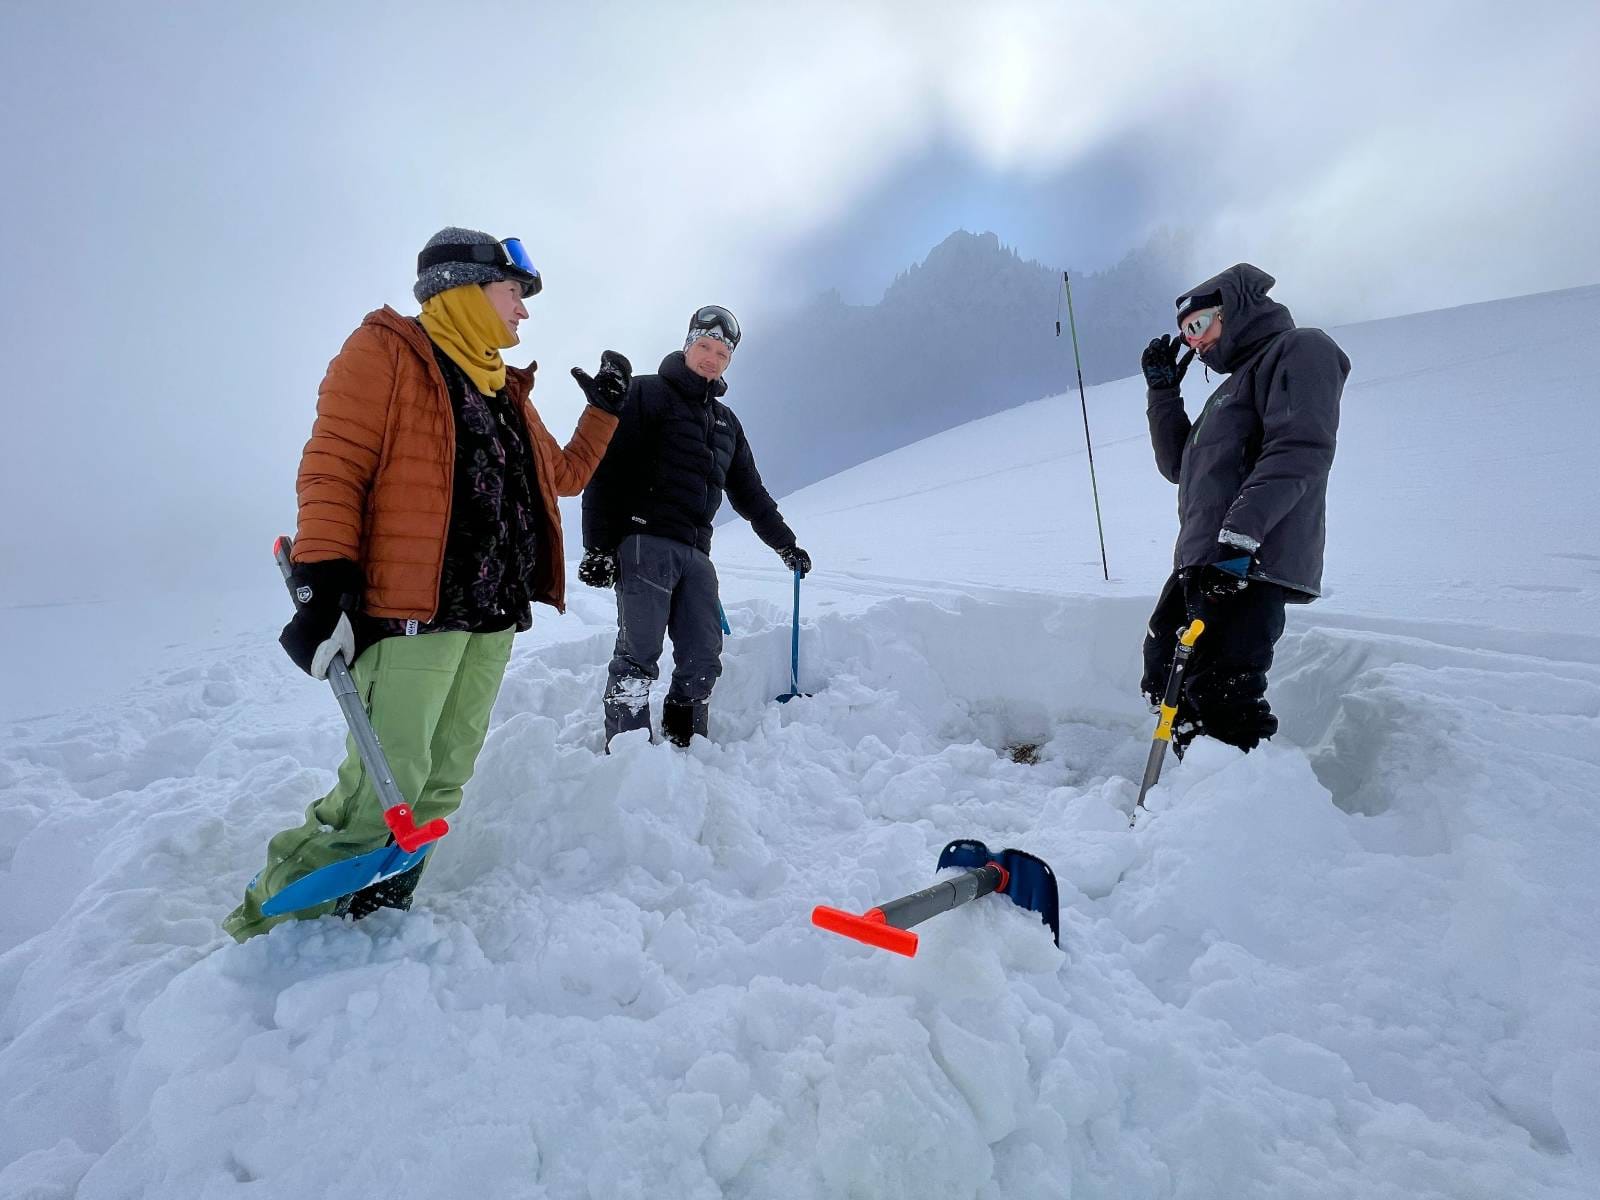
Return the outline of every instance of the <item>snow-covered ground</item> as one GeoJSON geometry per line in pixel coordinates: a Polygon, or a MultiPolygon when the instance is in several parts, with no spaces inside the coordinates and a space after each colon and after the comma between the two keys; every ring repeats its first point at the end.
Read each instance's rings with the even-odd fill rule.
{"type": "MultiPolygon", "coordinates": [[[[819,567],[804,589],[803,701],[777,706],[788,675],[788,577],[742,528],[724,529],[717,549],[733,636],[707,742],[683,753],[630,735],[600,756],[598,697],[611,638],[609,597],[574,586],[573,612],[520,639],[478,775],[410,913],[294,925],[236,947],[217,928],[275,831],[331,782],[342,735],[331,698],[287,665],[267,628],[207,623],[162,635],[140,683],[59,610],[7,622],[42,670],[55,621],[99,703],[28,718],[26,677],[7,682],[0,738],[0,1197],[1106,1197],[1582,1198],[1600,1196],[1600,811],[1600,636],[1588,631],[1600,584],[1592,376],[1597,288],[1338,330],[1354,362],[1332,496],[1327,600],[1292,612],[1272,684],[1283,733],[1250,757],[1205,741],[1166,772],[1138,829],[1126,828],[1151,728],[1136,692],[1138,639],[1172,542],[1173,494],[1151,465],[1137,380],[1092,389],[1089,400],[1113,581],[1102,582],[1076,394],[1041,401],[913,446],[791,496],[784,508],[819,567]],[[809,926],[814,903],[859,909],[930,883],[939,847],[958,835],[1029,850],[1051,862],[1062,885],[1061,949],[1029,914],[993,897],[928,922],[915,960],[864,949],[809,926]],[[1036,765],[1011,761],[1022,742],[1040,746],[1036,765]]],[[[263,625],[280,607],[267,579],[258,604],[263,625]]]]}

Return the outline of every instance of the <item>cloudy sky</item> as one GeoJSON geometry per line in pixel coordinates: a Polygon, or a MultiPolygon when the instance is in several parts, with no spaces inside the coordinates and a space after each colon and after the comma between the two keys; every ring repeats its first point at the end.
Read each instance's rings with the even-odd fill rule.
{"type": "Polygon", "coordinates": [[[0,604],[106,597],[127,586],[203,589],[254,575],[272,533],[293,523],[292,475],[324,366],[363,313],[386,302],[409,312],[416,250],[440,225],[464,224],[524,238],[548,281],[511,361],[540,360],[540,410],[563,437],[580,405],[566,370],[615,345],[646,369],[675,344],[694,305],[726,302],[758,337],[761,320],[830,286],[863,303],[952,229],[994,230],[1029,258],[1086,269],[1107,265],[1161,227],[1193,231],[1198,279],[1239,258],[1269,267],[1302,320],[1332,323],[1600,281],[1600,88],[1594,72],[1600,9],[1595,3],[1079,3],[604,3],[70,3],[12,0],[0,7],[1,329],[8,366],[0,473],[0,604]]]}

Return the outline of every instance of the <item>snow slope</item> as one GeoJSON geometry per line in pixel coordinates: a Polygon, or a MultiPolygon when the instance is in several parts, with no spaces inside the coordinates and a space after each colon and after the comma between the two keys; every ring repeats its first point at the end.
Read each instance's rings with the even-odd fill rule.
{"type": "Polygon", "coordinates": [[[1600,642],[1585,630],[1600,571],[1600,535],[1588,521],[1597,437],[1584,409],[1597,288],[1338,330],[1354,362],[1335,480],[1327,600],[1292,612],[1272,685],[1284,732],[1255,755],[1204,742],[1165,774],[1138,829],[1126,828],[1151,725],[1134,692],[1138,638],[1171,543],[1172,492],[1151,467],[1136,382],[1094,388],[1089,397],[1114,582],[1101,582],[1075,394],[1001,414],[824,481],[784,503],[820,568],[804,588],[803,701],[776,706],[788,672],[788,581],[772,556],[735,527],[718,534],[731,638],[708,743],[682,753],[631,734],[601,756],[597,701],[610,642],[608,596],[576,588],[572,613],[520,639],[476,781],[411,913],[285,927],[239,948],[215,926],[257,865],[265,838],[329,785],[341,747],[335,707],[257,631],[194,644],[118,702],[0,726],[0,1197],[1187,1197],[1587,1197],[1600,1194],[1600,952],[1596,951],[1600,642]],[[813,903],[859,908],[927,885],[939,847],[957,835],[1028,849],[1051,862],[1062,884],[1062,948],[1030,916],[995,897],[932,920],[915,960],[869,951],[810,927],[813,903]],[[1011,761],[1021,742],[1040,746],[1036,765],[1011,761]]]}

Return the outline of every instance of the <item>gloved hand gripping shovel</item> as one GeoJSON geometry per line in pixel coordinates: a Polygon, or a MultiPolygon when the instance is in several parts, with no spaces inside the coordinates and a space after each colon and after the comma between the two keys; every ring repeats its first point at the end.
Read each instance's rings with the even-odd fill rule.
{"type": "MultiPolygon", "coordinates": [[[[448,824],[440,817],[417,827],[411,807],[400,792],[342,655],[334,656],[327,677],[342,710],[364,766],[377,791],[393,844],[320,868],[284,887],[262,904],[261,911],[268,917],[298,911],[336,900],[411,869],[425,857],[433,843],[448,832],[448,824]]],[[[274,556],[286,581],[293,568],[291,558],[292,540],[284,535],[274,543],[274,556]]]]}
{"type": "Polygon", "coordinates": [[[813,908],[812,922],[823,929],[908,956],[915,956],[920,939],[910,928],[938,914],[993,893],[1003,894],[1021,907],[1039,914],[1059,947],[1059,911],[1057,883],[1049,866],[1035,856],[1011,848],[993,854],[982,841],[962,839],[950,842],[941,853],[936,868],[965,867],[965,872],[912,894],[882,904],[859,915],[824,906],[813,908]]]}
{"type": "Polygon", "coordinates": [[[1159,779],[1166,749],[1172,738],[1172,729],[1181,692],[1182,680],[1195,643],[1205,628],[1203,620],[1195,619],[1180,634],[1159,711],[1160,715],[1134,811],[1130,816],[1129,828],[1134,827],[1139,810],[1143,809],[1146,795],[1159,779]]]}

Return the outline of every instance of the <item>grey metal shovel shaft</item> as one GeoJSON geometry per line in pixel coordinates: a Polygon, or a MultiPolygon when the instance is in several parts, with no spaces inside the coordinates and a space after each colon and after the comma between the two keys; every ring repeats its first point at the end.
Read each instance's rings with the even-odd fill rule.
{"type": "Polygon", "coordinates": [[[1159,711],[1160,715],[1133,814],[1130,818],[1130,828],[1134,825],[1139,810],[1143,808],[1146,795],[1159,779],[1167,746],[1170,742],[1184,675],[1196,641],[1206,627],[1202,620],[1196,618],[1180,634],[1159,711]]]}
{"type": "MultiPolygon", "coordinates": [[[[394,779],[385,754],[360,699],[359,691],[341,654],[334,657],[329,668],[327,678],[338,701],[359,754],[374,785],[382,808],[386,811],[407,804],[394,779]]],[[[286,581],[293,570],[291,538],[286,535],[279,538],[274,548],[274,556],[286,581]]]]}
{"type": "Polygon", "coordinates": [[[917,892],[879,905],[885,924],[900,929],[908,929],[931,917],[996,891],[1002,879],[1000,868],[992,863],[982,867],[970,869],[957,877],[939,882],[917,892]]]}

